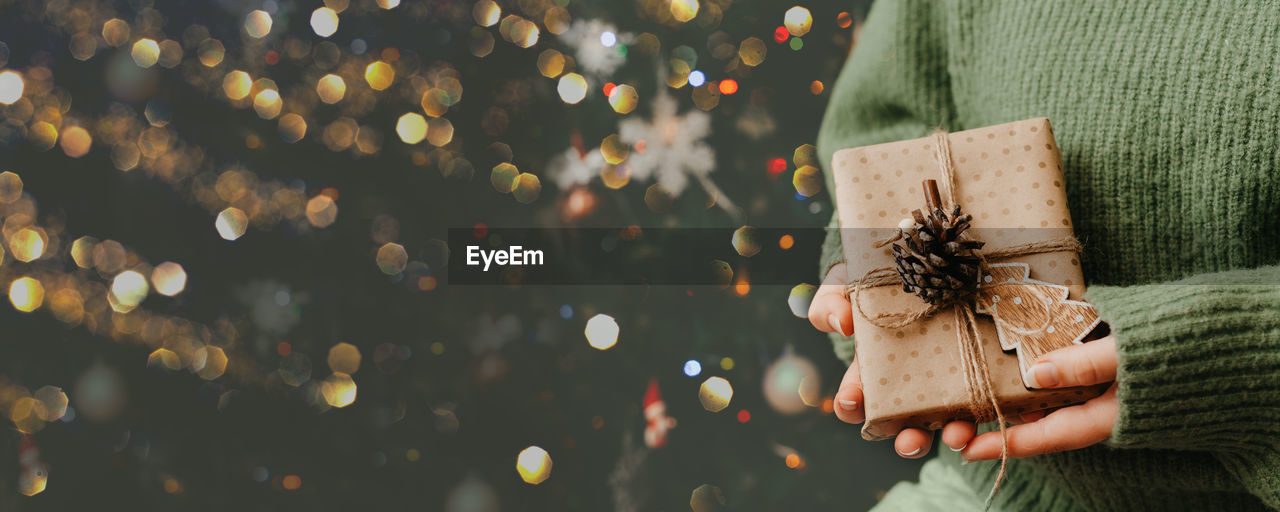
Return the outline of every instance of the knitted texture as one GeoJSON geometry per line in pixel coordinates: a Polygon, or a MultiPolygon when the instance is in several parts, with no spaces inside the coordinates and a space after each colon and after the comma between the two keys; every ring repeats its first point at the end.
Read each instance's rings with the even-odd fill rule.
{"type": "MultiPolygon", "coordinates": [[[[1016,460],[993,508],[1071,510],[1243,510],[1280,507],[1280,266],[1280,116],[1280,5],[1257,2],[1073,2],[881,0],[874,5],[856,47],[834,87],[817,145],[824,165],[838,149],[925,136],[937,126],[952,132],[1040,116],[1050,118],[1063,156],[1063,172],[1077,237],[1086,245],[1081,259],[1089,289],[1086,295],[1117,335],[1120,415],[1109,443],[1082,450],[1016,460]]],[[[962,483],[969,489],[988,489],[995,470],[990,462],[962,466],[950,455],[931,461],[920,483],[899,485],[881,506],[919,511],[939,504],[962,510],[972,493],[944,491],[962,483]]],[[[831,229],[823,251],[822,272],[841,259],[838,233],[831,229]]],[[[838,356],[851,358],[853,339],[833,336],[838,356]]]]}

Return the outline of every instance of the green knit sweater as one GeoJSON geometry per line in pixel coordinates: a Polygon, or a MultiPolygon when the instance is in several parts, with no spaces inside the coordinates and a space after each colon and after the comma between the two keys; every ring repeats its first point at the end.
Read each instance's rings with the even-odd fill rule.
{"type": "MultiPolygon", "coordinates": [[[[875,3],[855,48],[834,88],[817,145],[824,163],[839,149],[924,136],[937,126],[953,131],[1042,116],[1050,118],[1063,155],[1065,180],[1076,233],[1086,246],[1082,258],[1089,289],[1087,294],[1118,337],[1120,414],[1107,444],[1070,452],[1015,460],[993,508],[1009,510],[1219,510],[1280,508],[1280,75],[1280,5],[1269,2],[1022,0],[969,1],[881,0],[875,3]]],[[[992,462],[960,466],[956,455],[943,451],[925,466],[920,484],[899,484],[881,504],[883,508],[956,510],[980,505],[996,469],[992,462]]],[[[821,269],[841,259],[838,236],[828,236],[821,269]]],[[[837,353],[847,361],[852,357],[852,339],[835,338],[837,353]]]]}

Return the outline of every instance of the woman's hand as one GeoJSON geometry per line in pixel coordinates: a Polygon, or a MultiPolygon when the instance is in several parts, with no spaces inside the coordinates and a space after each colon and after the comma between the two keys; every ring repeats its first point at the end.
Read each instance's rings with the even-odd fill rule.
{"type": "MultiPolygon", "coordinates": [[[[1064,407],[1047,414],[1037,413],[1038,418],[1023,417],[1027,422],[1007,429],[1009,457],[1023,457],[1084,448],[1102,442],[1110,436],[1118,414],[1117,388],[1114,382],[1105,393],[1081,404],[1064,407]]],[[[1030,375],[1039,388],[1058,388],[1101,384],[1115,381],[1117,362],[1114,334],[1094,341],[1057,350],[1041,356],[1030,369],[1030,375]]],[[[958,437],[952,440],[961,444],[947,444],[953,447],[963,447],[962,457],[969,461],[1001,458],[1001,440],[999,432],[989,432],[978,436],[958,437]]],[[[948,439],[944,430],[944,442],[948,439]]]]}
{"type": "MultiPolygon", "coordinates": [[[[811,302],[808,318],[817,329],[826,332],[839,332],[847,337],[853,335],[853,316],[851,304],[843,290],[848,277],[845,264],[841,263],[832,267],[811,302]]],[[[849,423],[862,423],[865,419],[861,382],[858,364],[855,359],[846,372],[835,398],[835,411],[838,418],[849,423]]],[[[904,458],[921,458],[928,454],[934,437],[933,432],[909,427],[899,433],[895,442],[895,451],[904,458]]],[[[952,447],[963,446],[977,431],[971,422],[951,422],[943,431],[944,442],[951,436],[960,441],[952,447]]]]}
{"type": "MultiPolygon", "coordinates": [[[[1022,457],[1087,447],[1109,438],[1118,412],[1116,389],[1113,384],[1106,393],[1082,404],[1062,408],[1048,414],[1035,412],[1008,419],[1018,424],[1007,429],[1010,457],[1022,457]]],[[[1114,336],[1108,336],[1095,341],[1054,351],[1041,357],[1031,369],[1038,388],[1056,388],[1099,384],[1114,381],[1117,367],[1114,336]]],[[[833,266],[811,302],[808,318],[816,328],[825,332],[839,332],[847,337],[853,334],[851,305],[843,290],[847,272],[844,263],[833,266]]],[[[1001,450],[1000,432],[990,432],[977,436],[974,422],[954,421],[943,427],[941,435],[943,443],[954,451],[961,451],[966,460],[999,459],[1001,450]]],[[[859,368],[856,359],[846,372],[835,398],[837,416],[847,423],[863,423],[865,417],[859,368]]],[[[895,441],[895,451],[904,458],[919,458],[928,454],[933,440],[933,432],[908,427],[899,433],[895,441]]]]}

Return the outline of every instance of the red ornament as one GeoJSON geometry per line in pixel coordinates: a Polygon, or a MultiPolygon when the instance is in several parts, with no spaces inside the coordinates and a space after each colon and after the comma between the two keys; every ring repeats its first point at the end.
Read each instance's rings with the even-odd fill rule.
{"type": "Polygon", "coordinates": [[[644,433],[645,444],[650,448],[660,448],[666,444],[669,430],[675,427],[677,423],[676,419],[667,415],[665,402],[661,398],[656,378],[651,380],[648,385],[643,402],[644,412],[647,424],[644,433]]]}

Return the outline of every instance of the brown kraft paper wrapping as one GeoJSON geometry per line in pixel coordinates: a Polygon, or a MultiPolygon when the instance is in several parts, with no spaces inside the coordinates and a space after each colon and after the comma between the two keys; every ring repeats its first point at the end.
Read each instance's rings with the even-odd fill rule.
{"type": "MultiPolygon", "coordinates": [[[[973,217],[971,236],[986,243],[984,251],[1072,235],[1072,227],[1062,179],[1060,152],[1047,119],[1038,118],[948,134],[955,175],[954,199],[973,217]]],[[[973,418],[968,405],[969,391],[959,353],[954,315],[944,310],[899,329],[884,329],[874,325],[854,311],[857,362],[862,376],[866,420],[861,434],[870,440],[890,438],[906,427],[937,430],[949,420],[973,418]]],[[[932,137],[840,150],[834,154],[832,165],[844,252],[851,280],[873,269],[895,266],[890,247],[873,248],[875,242],[893,236],[900,221],[925,206],[921,181],[940,178],[932,137]]],[[[995,396],[1006,416],[1081,402],[1101,393],[1106,386],[1052,390],[1029,390],[1024,384],[1017,353],[1003,350],[991,317],[979,314],[977,324],[995,396]]],[[[1084,283],[1077,253],[1066,251],[1013,257],[989,263],[1029,263],[1031,279],[1067,286],[1069,300],[1082,300],[1084,283]]],[[[926,309],[926,302],[897,286],[864,287],[859,300],[866,315],[926,309]]]]}

